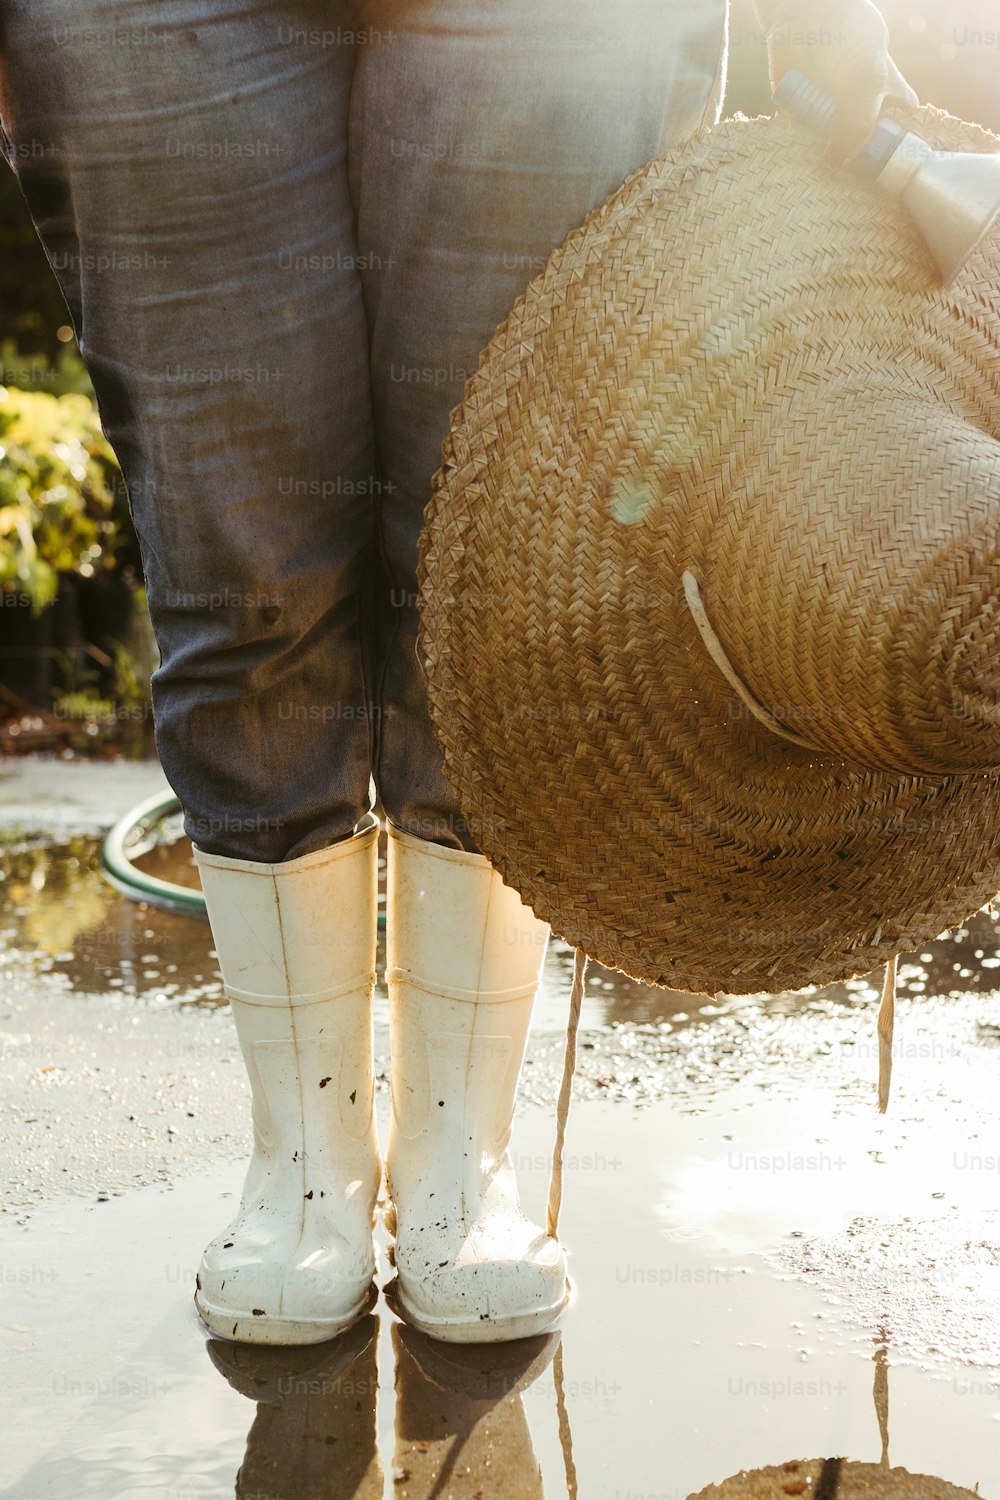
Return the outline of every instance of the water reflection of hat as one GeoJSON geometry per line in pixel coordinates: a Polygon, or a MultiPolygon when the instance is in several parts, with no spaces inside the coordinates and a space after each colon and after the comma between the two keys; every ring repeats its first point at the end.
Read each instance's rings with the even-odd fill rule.
{"type": "Polygon", "coordinates": [[[975,1493],[929,1476],[911,1474],[905,1469],[849,1461],[841,1458],[796,1461],[740,1473],[717,1485],[711,1485],[689,1500],[795,1500],[799,1496],[811,1500],[982,1500],[975,1493]]]}

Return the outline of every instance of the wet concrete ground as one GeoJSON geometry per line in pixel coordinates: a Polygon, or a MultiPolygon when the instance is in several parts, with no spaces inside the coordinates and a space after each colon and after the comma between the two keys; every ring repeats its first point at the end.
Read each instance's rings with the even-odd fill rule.
{"type": "MultiPolygon", "coordinates": [[[[683,1500],[744,1471],[799,1463],[722,1494],[1000,1495],[1000,932],[988,913],[902,962],[892,1102],[886,1118],[875,1111],[877,985],[881,977],[794,996],[716,1001],[641,988],[591,968],[570,1137],[563,1225],[580,1294],[561,1336],[485,1352],[441,1347],[401,1327],[381,1301],[372,1319],[329,1347],[270,1356],[209,1340],[192,1311],[193,1275],[202,1246],[235,1208],[246,1149],[247,1091],[204,924],[133,905],[106,886],[95,870],[95,841],[75,834],[101,818],[97,767],[87,782],[88,808],[67,793],[47,843],[30,837],[30,793],[14,794],[19,825],[0,865],[0,1052],[2,1056],[0,1268],[6,1429],[0,1460],[3,1496],[158,1497],[458,1497],[583,1496],[601,1500],[683,1500]],[[935,1477],[932,1488],[913,1487],[899,1470],[935,1477]]],[[[552,946],[513,1143],[524,1199],[542,1213],[571,954],[552,946]]],[[[116,795],[125,806],[151,788],[135,776],[116,795]]],[[[381,1073],[386,1063],[384,1000],[375,1037],[381,1073]]]]}

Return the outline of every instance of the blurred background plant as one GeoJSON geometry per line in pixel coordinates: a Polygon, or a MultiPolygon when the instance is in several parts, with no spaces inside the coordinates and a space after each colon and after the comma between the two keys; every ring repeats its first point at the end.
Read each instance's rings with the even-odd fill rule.
{"type": "Polygon", "coordinates": [[[120,469],[102,430],[86,372],[78,354],[66,347],[54,361],[41,351],[23,355],[9,336],[0,347],[4,373],[15,368],[23,383],[0,383],[0,749],[62,749],[72,752],[147,753],[149,746],[148,680],[153,661],[142,659],[149,636],[136,543],[120,469]]]}
{"type": "MultiPolygon", "coordinates": [[[[62,749],[67,753],[143,754],[152,752],[149,677],[157,658],[144,601],[140,558],[123,481],[98,423],[92,390],[58,286],[35,234],[13,173],[0,164],[0,391],[0,565],[0,749],[62,749]]],[[[992,0],[878,0],[891,30],[893,55],[921,98],[1000,132],[1000,4],[992,0]]],[[[749,0],[731,0],[730,77],[725,112],[770,113],[766,52],[749,0]]]]}
{"type": "Polygon", "coordinates": [[[0,582],[8,596],[24,596],[36,616],[57,597],[61,573],[89,577],[116,567],[122,528],[115,519],[114,454],[104,435],[93,404],[84,393],[58,395],[4,386],[0,390],[0,537],[5,542],[0,558],[0,582]]]}
{"type": "Polygon", "coordinates": [[[13,173],[0,164],[0,754],[42,749],[70,754],[143,756],[153,751],[148,681],[157,659],[145,603],[139,549],[117,460],[101,429],[90,378],[79,353],[63,299],[35,232],[13,173]]]}

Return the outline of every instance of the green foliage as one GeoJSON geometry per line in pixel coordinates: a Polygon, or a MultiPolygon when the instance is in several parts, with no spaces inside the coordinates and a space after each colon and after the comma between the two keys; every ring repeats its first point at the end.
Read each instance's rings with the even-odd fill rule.
{"type": "Polygon", "coordinates": [[[116,709],[114,700],[101,698],[92,691],[80,690],[62,694],[56,699],[56,712],[63,718],[82,722],[106,720],[114,720],[116,709]]]}
{"type": "Polygon", "coordinates": [[[87,396],[76,392],[59,395],[0,386],[0,589],[28,594],[37,614],[56,597],[59,572],[77,572],[86,577],[116,566],[116,550],[121,542],[120,528],[114,516],[116,463],[112,449],[103,434],[95,406],[87,396]]]}
{"type": "MultiPolygon", "coordinates": [[[[96,672],[86,663],[66,663],[66,689],[54,698],[53,713],[61,725],[64,742],[77,753],[87,753],[113,742],[119,754],[139,759],[150,751],[151,717],[148,676],[127,645],[120,642],[110,642],[111,660],[106,689],[102,692],[96,672]]],[[[141,603],[142,589],[137,589],[137,602],[141,603]]]]}
{"type": "Polygon", "coordinates": [[[94,394],[91,380],[75,343],[60,345],[54,362],[46,353],[23,353],[13,338],[0,339],[0,385],[13,386],[28,391],[41,391],[57,396],[70,393],[84,394],[92,398],[94,394]]]}
{"type": "MultiPolygon", "coordinates": [[[[134,716],[144,712],[149,700],[149,679],[133,652],[124,644],[115,641],[112,646],[114,662],[113,693],[115,701],[122,710],[134,716]]],[[[145,609],[145,590],[135,589],[136,605],[141,609],[145,609]]]]}

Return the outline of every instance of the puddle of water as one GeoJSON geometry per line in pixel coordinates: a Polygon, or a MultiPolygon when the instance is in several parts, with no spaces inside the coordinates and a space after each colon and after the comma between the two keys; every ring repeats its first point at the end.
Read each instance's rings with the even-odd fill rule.
{"type": "MultiPolygon", "coordinates": [[[[241,1168],[213,1167],[166,1191],[152,1188],[106,1204],[66,1203],[41,1210],[27,1230],[0,1223],[11,1422],[5,1446],[11,1498],[31,1500],[54,1494],[117,1500],[305,1500],[390,1496],[406,1500],[519,1500],[583,1495],[592,1500],[683,1500],[738,1473],[799,1462],[776,1487],[728,1490],[738,1496],[814,1494],[805,1460],[872,1465],[870,1488],[835,1492],[946,1500],[950,1488],[907,1488],[900,1473],[921,1474],[996,1500],[1000,1482],[1000,1286],[981,1281],[977,1312],[940,1293],[928,1249],[959,1278],[980,1276],[980,1241],[997,1246],[997,1207],[983,1207],[968,1173],[920,1175],[928,1137],[913,1138],[906,1161],[891,1171],[864,1156],[881,1127],[857,1115],[829,1124],[822,1089],[804,1126],[800,1106],[721,1098],[709,1118],[688,1118],[661,1104],[642,1113],[585,1101],[571,1118],[563,1234],[572,1251],[579,1298],[560,1337],[478,1352],[437,1345],[399,1326],[385,1306],[349,1337],[314,1350],[260,1353],[206,1339],[190,1301],[200,1247],[234,1209],[241,1168]],[[832,1246],[861,1215],[867,1224],[898,1251],[897,1274],[873,1279],[863,1300],[846,1297],[832,1246]],[[848,1157],[851,1170],[792,1165],[775,1191],[758,1163],[791,1143],[798,1151],[848,1157]],[[829,1273],[827,1285],[811,1284],[782,1260],[786,1248],[809,1238],[811,1262],[829,1273]],[[930,1199],[931,1181],[947,1193],[944,1205],[930,1199]],[[935,1229],[951,1219],[944,1253],[935,1229]]],[[[525,1201],[538,1214],[544,1201],[551,1121],[547,1112],[527,1109],[516,1123],[513,1148],[525,1201]]],[[[938,1140],[957,1148],[961,1134],[946,1122],[938,1140]]]]}
{"type": "MultiPolygon", "coordinates": [[[[61,976],[76,991],[91,993],[113,990],[161,1004],[225,1003],[207,923],[128,900],[105,881],[100,870],[98,840],[79,836],[59,845],[29,842],[0,849],[0,958],[20,955],[38,971],[61,976]]],[[[948,997],[996,992],[1000,987],[1000,912],[982,911],[950,936],[900,961],[900,996],[948,997]]],[[[764,997],[707,997],[642,985],[592,963],[588,975],[582,1025],[592,1029],[621,1023],[684,1027],[695,1019],[759,1009],[764,997]]],[[[573,967],[573,950],[555,939],[550,944],[535,1013],[536,1030],[559,1032],[564,1027],[573,967]]],[[[794,1015],[818,1002],[845,1005],[872,998],[873,984],[863,979],[815,990],[766,997],[768,1015],[794,1015]]],[[[141,870],[196,889],[199,881],[187,839],[176,836],[155,845],[135,861],[141,870]]],[[[376,997],[376,1023],[387,1024],[387,996],[380,982],[376,997]]],[[[380,906],[384,908],[384,857],[380,862],[380,906]]],[[[384,936],[380,934],[378,973],[384,967],[384,936]]]]}
{"type": "MultiPolygon", "coordinates": [[[[234,1209],[243,1165],[200,1165],[241,1148],[245,1092],[205,923],[128,902],[101,878],[94,839],[7,847],[0,862],[0,958],[8,972],[6,1070],[14,1081],[7,1138],[33,1212],[0,1215],[0,1267],[11,1433],[3,1454],[11,1500],[62,1494],[111,1500],[320,1500],[341,1496],[492,1500],[584,1495],[595,1500],[684,1500],[739,1473],[798,1463],[726,1495],[832,1495],[833,1459],[875,1469],[842,1468],[838,1492],[956,1500],[948,1485],[1000,1500],[1000,1122],[996,1113],[1000,929],[986,912],[902,964],[893,1095],[888,1117],[875,1113],[875,988],[866,981],[769,999],[696,997],[648,989],[592,967],[568,1145],[563,1231],[581,1294],[561,1338],[495,1351],[447,1350],[402,1329],[385,1307],[349,1338],[318,1350],[264,1354],[208,1342],[190,1303],[199,1251],[234,1209]],[[940,1478],[930,1490],[907,1489],[901,1470],[940,1478]],[[94,1172],[117,1173],[112,1191],[95,1202],[94,1172]],[[125,1191],[140,1171],[176,1182],[125,1191]]],[[[529,1100],[514,1126],[514,1161],[529,1209],[543,1214],[571,949],[553,943],[524,1081],[529,1100]]],[[[196,882],[182,842],[145,857],[158,875],[196,882]]],[[[376,1044],[384,1049],[384,995],[376,1044]]]]}
{"type": "MultiPolygon", "coordinates": [[[[88,994],[116,991],[149,1001],[173,1003],[199,1001],[220,1003],[224,1001],[220,977],[214,960],[209,926],[204,920],[170,913],[128,899],[108,884],[100,869],[98,839],[77,836],[61,844],[27,842],[0,850],[0,957],[24,959],[35,973],[59,976],[73,991],[88,994]]],[[[174,853],[168,878],[197,887],[197,874],[188,850],[187,862],[179,850],[174,853]]]]}

